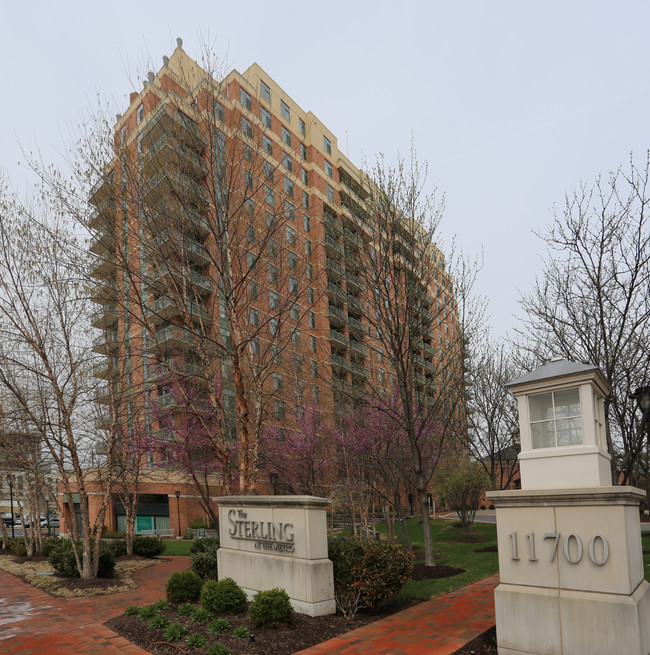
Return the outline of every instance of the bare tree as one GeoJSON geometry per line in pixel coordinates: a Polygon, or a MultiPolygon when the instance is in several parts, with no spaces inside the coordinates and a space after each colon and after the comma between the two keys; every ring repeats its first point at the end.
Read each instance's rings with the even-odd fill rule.
{"type": "Polygon", "coordinates": [[[2,445],[29,474],[31,481],[46,491],[54,504],[58,504],[57,491],[41,464],[44,459],[56,472],[60,491],[66,494],[70,513],[66,520],[81,577],[88,579],[97,576],[100,540],[93,538],[102,526],[110,491],[110,480],[105,480],[93,466],[91,456],[97,437],[89,428],[92,387],[89,383],[90,345],[87,340],[87,290],[76,274],[79,262],[84,260],[83,250],[65,223],[67,214],[64,206],[51,200],[43,189],[33,194],[33,204],[23,203],[0,188],[0,396],[3,400],[5,424],[13,423],[2,435],[27,435],[34,448],[24,448],[24,441],[7,438],[2,445]],[[88,489],[90,477],[100,493],[99,511],[95,520],[91,520],[88,489]],[[80,526],[77,522],[73,493],[79,496],[80,526]],[[79,550],[75,542],[82,538],[83,550],[79,550]]]}
{"type": "Polygon", "coordinates": [[[490,479],[492,489],[506,489],[515,480],[518,473],[519,433],[517,404],[513,395],[505,388],[505,384],[516,376],[514,367],[504,345],[493,343],[488,336],[478,347],[470,365],[468,411],[468,421],[470,432],[468,444],[469,452],[485,470],[490,479]]]}
{"type": "Polygon", "coordinates": [[[539,364],[553,355],[598,366],[613,389],[605,401],[608,448],[612,458],[612,476],[615,484],[620,476],[623,484],[629,481],[645,442],[643,431],[638,429],[629,395],[633,388],[648,384],[650,316],[650,237],[648,207],[650,200],[648,193],[650,158],[650,154],[640,167],[631,156],[629,165],[578,187],[566,195],[563,209],[554,211],[554,222],[541,237],[549,248],[543,274],[539,277],[533,290],[520,301],[526,315],[523,327],[518,333],[521,367],[539,364]]]}
{"type": "Polygon", "coordinates": [[[412,151],[409,161],[400,158],[394,167],[388,166],[381,158],[369,174],[366,189],[351,181],[346,184],[355,192],[341,199],[350,211],[345,227],[359,232],[358,246],[363,264],[357,272],[372,307],[365,314],[370,326],[370,342],[372,349],[386,359],[389,379],[376,363],[377,385],[372,385],[365,402],[380,407],[396,430],[404,433],[409,455],[409,466],[405,472],[408,482],[416,491],[422,514],[425,544],[425,565],[435,565],[429,517],[428,486],[436,468],[448,449],[454,449],[466,438],[465,399],[463,360],[465,334],[462,313],[467,307],[464,296],[467,278],[456,288],[434,241],[443,210],[443,203],[425,194],[426,168],[412,151]],[[385,403],[386,386],[393,387],[396,403],[385,403]]]}

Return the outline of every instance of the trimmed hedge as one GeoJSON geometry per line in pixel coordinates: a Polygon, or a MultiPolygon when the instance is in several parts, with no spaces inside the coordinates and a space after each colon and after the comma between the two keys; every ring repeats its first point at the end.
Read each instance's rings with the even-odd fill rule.
{"type": "Polygon", "coordinates": [[[184,570],[186,571],[175,572],[171,575],[166,584],[166,590],[167,600],[174,603],[182,603],[188,601],[194,601],[198,599],[203,585],[202,579],[192,570],[184,570]]]}
{"type": "Polygon", "coordinates": [[[149,558],[153,558],[162,554],[165,550],[165,544],[163,540],[155,537],[135,537],[133,546],[134,554],[149,558]]]}
{"type": "MultiPolygon", "coordinates": [[[[59,574],[65,577],[80,577],[77,567],[71,540],[69,539],[60,539],[51,550],[48,558],[50,563],[59,574]]],[[[101,578],[112,578],[114,575],[115,563],[115,559],[111,550],[103,544],[100,546],[99,562],[97,576],[101,578]]],[[[77,546],[80,552],[82,548],[81,542],[77,542],[77,546]]]]}
{"type": "Polygon", "coordinates": [[[294,618],[294,611],[291,605],[289,597],[285,590],[275,588],[270,590],[257,592],[254,596],[248,611],[248,615],[253,624],[257,627],[263,626],[265,627],[274,628],[281,624],[290,623],[294,618]]]}
{"type": "Polygon", "coordinates": [[[400,545],[378,541],[362,541],[353,537],[335,536],[328,539],[328,550],[329,558],[333,563],[335,594],[337,605],[345,614],[353,616],[359,607],[376,607],[391,601],[410,578],[413,565],[413,555],[400,545]]]}
{"type": "Polygon", "coordinates": [[[212,612],[219,613],[229,612],[234,613],[239,613],[245,610],[247,599],[246,594],[232,578],[226,578],[218,582],[210,580],[205,583],[201,591],[200,598],[201,605],[212,612]]]}

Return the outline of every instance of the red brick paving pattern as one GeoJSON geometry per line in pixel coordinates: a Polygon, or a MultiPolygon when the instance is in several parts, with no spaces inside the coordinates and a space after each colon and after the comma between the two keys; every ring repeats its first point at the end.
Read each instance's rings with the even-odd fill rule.
{"type": "Polygon", "coordinates": [[[130,605],[143,605],[152,603],[165,596],[165,583],[173,571],[183,570],[189,567],[189,557],[168,557],[159,564],[137,572],[134,577],[138,587],[127,592],[95,598],[54,598],[7,573],[0,571],[0,653],[15,655],[31,653],[42,653],[46,655],[148,655],[146,651],[132,644],[102,625],[104,621],[120,614],[130,605]]]}
{"type": "MultiPolygon", "coordinates": [[[[124,593],[94,598],[54,598],[0,570],[0,653],[15,655],[38,653],[50,655],[148,655],[146,651],[132,644],[102,625],[104,621],[123,612],[127,606],[150,604],[164,597],[164,586],[171,572],[189,567],[189,557],[169,557],[163,562],[134,574],[139,588],[124,593]]],[[[302,651],[300,655],[348,654],[385,655],[448,655],[494,624],[493,592],[498,582],[497,575],[408,609],[382,620],[302,651]]]]}
{"type": "Polygon", "coordinates": [[[332,639],[314,647],[300,651],[300,655],[350,654],[381,655],[449,655],[495,623],[494,610],[494,590],[498,583],[498,574],[471,585],[412,607],[387,618],[332,639]]]}

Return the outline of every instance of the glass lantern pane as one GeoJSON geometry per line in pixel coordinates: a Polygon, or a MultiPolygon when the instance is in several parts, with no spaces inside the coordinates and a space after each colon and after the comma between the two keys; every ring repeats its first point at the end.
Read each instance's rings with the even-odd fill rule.
{"type": "Polygon", "coordinates": [[[530,422],[544,420],[553,419],[553,413],[552,394],[550,393],[530,396],[529,399],[530,422]]]}
{"type": "Polygon", "coordinates": [[[562,391],[555,392],[555,404],[556,418],[558,419],[572,417],[581,417],[581,411],[579,393],[579,388],[562,391]]]}
{"type": "Polygon", "coordinates": [[[582,428],[581,418],[570,418],[566,419],[560,419],[556,421],[556,427],[558,446],[562,446],[579,445],[583,443],[582,428]]]}
{"type": "Polygon", "coordinates": [[[555,446],[554,421],[545,421],[531,424],[532,449],[556,447],[555,446]]]}

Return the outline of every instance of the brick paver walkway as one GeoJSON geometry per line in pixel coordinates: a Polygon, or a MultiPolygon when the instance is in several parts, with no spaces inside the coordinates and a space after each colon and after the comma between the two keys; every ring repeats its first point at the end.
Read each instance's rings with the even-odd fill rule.
{"type": "Polygon", "coordinates": [[[387,655],[449,655],[495,623],[494,608],[494,590],[498,583],[498,574],[471,585],[415,606],[384,619],[332,639],[314,647],[301,651],[300,655],[346,654],[387,655]]]}
{"type": "Polygon", "coordinates": [[[130,605],[146,605],[165,597],[165,583],[173,571],[189,568],[189,557],[167,557],[165,561],[137,572],[134,578],[139,587],[124,593],[92,598],[54,598],[10,575],[0,570],[0,652],[14,655],[32,653],[51,655],[147,655],[147,652],[129,642],[102,625],[107,620],[122,613],[130,605]]]}

